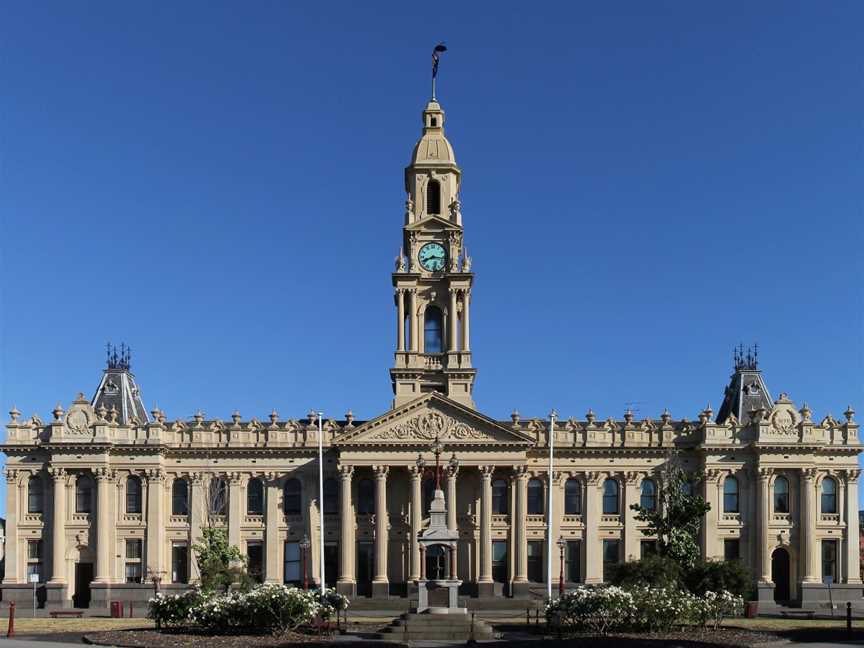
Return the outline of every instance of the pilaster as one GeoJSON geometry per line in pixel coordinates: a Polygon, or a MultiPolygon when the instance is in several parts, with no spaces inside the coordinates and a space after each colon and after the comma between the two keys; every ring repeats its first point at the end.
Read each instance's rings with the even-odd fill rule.
{"type": "Polygon", "coordinates": [[[161,470],[154,469],[147,472],[147,495],[148,499],[147,510],[146,552],[147,562],[147,570],[150,574],[164,579],[166,573],[163,555],[163,543],[165,524],[163,513],[163,505],[165,476],[161,470]]]}
{"type": "Polygon", "coordinates": [[[96,506],[97,510],[96,537],[97,552],[94,579],[94,583],[106,584],[111,582],[111,558],[114,541],[114,526],[111,522],[111,487],[116,475],[106,467],[100,467],[93,470],[97,485],[97,493],[96,506]]]}
{"type": "Polygon", "coordinates": [[[635,517],[636,513],[629,507],[640,502],[639,489],[643,476],[636,472],[626,472],[623,479],[624,485],[623,493],[624,497],[622,515],[624,526],[624,561],[640,559],[640,542],[642,535],[637,526],[635,517]]]}
{"type": "Polygon", "coordinates": [[[760,584],[772,585],[771,562],[771,548],[769,544],[770,504],[770,483],[773,473],[772,469],[763,467],[758,470],[758,502],[757,506],[758,514],[758,537],[760,561],[760,584]]]}
{"type": "Polygon", "coordinates": [[[243,481],[241,476],[237,473],[230,473],[228,477],[228,544],[239,548],[241,543],[241,535],[240,531],[243,512],[242,501],[242,490],[243,481]]]}
{"type": "Polygon", "coordinates": [[[703,521],[702,540],[702,548],[705,559],[709,560],[722,557],[721,549],[718,545],[720,541],[718,537],[718,522],[720,514],[719,501],[719,492],[721,477],[721,471],[710,469],[706,471],[703,484],[705,501],[711,507],[706,513],[703,521]]]}
{"type": "Polygon", "coordinates": [[[19,473],[16,469],[6,468],[5,472],[7,487],[7,498],[5,536],[5,570],[4,583],[20,583],[18,555],[19,551],[18,528],[19,508],[18,504],[19,494],[19,473]]]}
{"type": "Polygon", "coordinates": [[[422,524],[422,470],[416,466],[409,467],[411,479],[411,503],[410,507],[411,535],[410,549],[411,553],[409,581],[415,581],[420,579],[421,569],[420,545],[418,539],[422,524]]]}
{"type": "Polygon", "coordinates": [[[492,542],[491,538],[492,516],[492,488],[491,483],[494,466],[480,466],[479,470],[481,478],[480,562],[478,589],[479,596],[494,596],[494,586],[492,576],[492,542]]]}
{"type": "Polygon", "coordinates": [[[814,532],[816,528],[817,515],[816,500],[816,483],[818,470],[811,468],[801,470],[801,506],[802,522],[800,530],[800,542],[804,558],[804,583],[821,583],[819,572],[820,563],[819,558],[819,547],[814,532]]]}
{"type": "Polygon", "coordinates": [[[266,559],[265,570],[265,578],[267,583],[281,583],[283,579],[279,562],[279,530],[280,518],[279,503],[280,487],[276,473],[270,472],[265,475],[266,493],[265,548],[266,559]]]}
{"type": "Polygon", "coordinates": [[[585,499],[584,503],[585,527],[585,584],[594,584],[603,582],[602,561],[602,549],[599,537],[600,511],[599,505],[600,501],[599,490],[604,474],[596,472],[588,472],[585,477],[585,499]]]}
{"type": "Polygon", "coordinates": [[[66,583],[65,537],[67,485],[68,479],[64,468],[48,468],[53,481],[52,554],[52,574],[49,584],[57,584],[61,585],[66,583]]]}
{"type": "Polygon", "coordinates": [[[846,529],[846,563],[847,569],[846,580],[847,584],[858,584],[862,582],[860,574],[860,534],[858,514],[858,482],[861,470],[856,468],[845,470],[847,516],[846,529]]]}

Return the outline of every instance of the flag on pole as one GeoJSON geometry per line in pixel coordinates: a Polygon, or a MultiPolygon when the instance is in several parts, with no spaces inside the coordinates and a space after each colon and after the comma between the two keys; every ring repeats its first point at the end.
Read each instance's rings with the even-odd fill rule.
{"type": "Polygon", "coordinates": [[[432,75],[433,79],[436,78],[439,64],[440,54],[448,50],[442,41],[434,47],[432,55],[432,75]]]}

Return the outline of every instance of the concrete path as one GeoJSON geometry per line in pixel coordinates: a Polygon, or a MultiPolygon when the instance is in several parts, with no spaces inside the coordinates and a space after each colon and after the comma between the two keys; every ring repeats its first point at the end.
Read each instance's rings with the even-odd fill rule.
{"type": "Polygon", "coordinates": [[[80,648],[85,644],[79,639],[76,643],[71,643],[67,640],[62,642],[53,640],[46,635],[37,639],[20,638],[8,639],[4,637],[0,639],[0,648],[46,648],[49,646],[52,648],[80,648]]]}

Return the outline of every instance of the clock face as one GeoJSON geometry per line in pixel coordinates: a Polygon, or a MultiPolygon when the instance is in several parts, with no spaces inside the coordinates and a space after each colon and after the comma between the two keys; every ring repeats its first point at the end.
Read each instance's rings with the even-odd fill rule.
{"type": "Polygon", "coordinates": [[[433,272],[440,271],[444,268],[446,259],[446,253],[444,247],[438,243],[432,242],[425,245],[419,250],[418,258],[421,265],[425,270],[433,272]]]}

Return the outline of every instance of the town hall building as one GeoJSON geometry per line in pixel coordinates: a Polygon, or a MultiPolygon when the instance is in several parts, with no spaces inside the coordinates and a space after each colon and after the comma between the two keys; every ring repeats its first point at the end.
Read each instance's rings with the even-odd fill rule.
{"type": "Polygon", "coordinates": [[[406,200],[400,253],[393,274],[395,328],[391,409],[371,420],[317,418],[317,414],[271,412],[257,418],[173,418],[145,405],[126,349],[113,349],[93,398],[80,395],[44,419],[11,409],[5,444],[7,493],[4,600],[30,601],[34,581],[47,607],[106,607],[110,600],[145,600],[157,585],[163,590],[181,590],[198,579],[192,548],[207,526],[225,527],[230,541],[246,554],[249,573],[264,582],[316,582],[322,560],[327,584],[352,597],[407,597],[421,574],[456,574],[464,597],[529,597],[563,574],[567,585],[603,583],[612,565],[644,555],[655,547],[630,506],[657,507],[666,463],[674,460],[700,476],[693,486],[710,505],[699,541],[706,559],[741,560],[753,570],[762,601],[808,605],[826,599],[860,601],[858,501],[859,427],[850,406],[842,419],[816,417],[806,404],[795,405],[785,394],[771,395],[754,354],[739,350],[724,394],[706,394],[705,402],[723,396],[717,413],[708,408],[679,419],[664,411],[655,419],[568,412],[554,423],[554,470],[548,471],[550,420],[543,414],[496,419],[478,409],[473,390],[477,371],[471,349],[472,261],[466,253],[460,200],[461,171],[444,130],[445,112],[434,98],[422,111],[422,133],[405,171],[406,200]],[[447,529],[459,537],[452,552],[422,552],[417,537],[427,523],[433,481],[431,444],[441,444],[447,529]],[[318,496],[319,423],[325,452],[323,498],[318,496]],[[547,525],[550,517],[554,554],[547,574],[547,525]]]}

